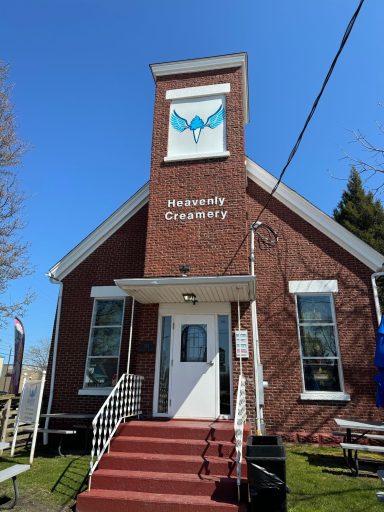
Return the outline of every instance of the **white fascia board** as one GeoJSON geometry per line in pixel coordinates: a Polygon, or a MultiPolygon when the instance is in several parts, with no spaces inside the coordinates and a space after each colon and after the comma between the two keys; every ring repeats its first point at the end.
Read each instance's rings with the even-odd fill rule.
{"type": "Polygon", "coordinates": [[[244,111],[244,124],[249,123],[249,110],[248,87],[247,53],[242,53],[211,57],[187,60],[153,64],[149,65],[151,69],[155,82],[158,77],[181,74],[195,73],[199,72],[242,67],[242,80],[244,111]]]}
{"type": "Polygon", "coordinates": [[[230,83],[223,84],[213,84],[205,86],[201,86],[184,88],[167,90],[166,93],[166,99],[169,100],[192,98],[217,95],[226,94],[230,93],[230,83]]]}
{"type": "Polygon", "coordinates": [[[227,158],[231,155],[229,151],[221,151],[223,152],[211,153],[205,153],[185,155],[167,156],[164,157],[164,162],[182,161],[191,160],[213,159],[220,158],[227,158]]]}
{"type": "Polygon", "coordinates": [[[148,202],[149,196],[149,183],[147,183],[142,187],[127,201],[73,249],[49,270],[48,275],[52,282],[59,282],[92,253],[96,249],[114,233],[130,218],[148,202]]]}
{"type": "Polygon", "coordinates": [[[122,289],[117,286],[93,286],[91,290],[91,292],[90,296],[93,298],[112,298],[127,297],[127,295],[122,289]]]}
{"type": "Polygon", "coordinates": [[[337,280],[298,280],[296,281],[289,281],[289,293],[297,294],[306,293],[338,293],[338,284],[337,280]]]}
{"type": "Polygon", "coordinates": [[[249,275],[236,275],[232,276],[208,276],[186,277],[176,277],[154,278],[136,278],[120,279],[114,280],[118,287],[125,285],[143,287],[147,286],[162,285],[166,286],[171,285],[178,285],[182,286],[189,285],[232,284],[251,284],[255,282],[255,276],[249,275]]]}
{"type": "MultiPolygon", "coordinates": [[[[369,268],[376,272],[381,267],[384,261],[384,256],[375,250],[323,212],[286,185],[280,183],[278,188],[274,194],[275,198],[320,231],[363,263],[369,268]]],[[[271,174],[247,157],[246,164],[248,178],[260,186],[266,191],[270,193],[278,180],[271,174]]]]}

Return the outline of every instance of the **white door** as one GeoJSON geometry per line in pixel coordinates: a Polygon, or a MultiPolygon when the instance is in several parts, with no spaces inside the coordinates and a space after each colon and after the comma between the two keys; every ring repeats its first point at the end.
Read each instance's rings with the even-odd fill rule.
{"type": "Polygon", "coordinates": [[[170,416],[178,418],[208,418],[213,419],[218,416],[217,383],[218,353],[216,343],[214,315],[177,315],[175,320],[171,366],[170,416]]]}

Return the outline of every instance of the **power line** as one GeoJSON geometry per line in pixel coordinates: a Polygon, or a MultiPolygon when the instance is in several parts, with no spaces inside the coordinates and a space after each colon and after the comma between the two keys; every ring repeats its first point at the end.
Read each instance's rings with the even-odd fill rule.
{"type": "Polygon", "coordinates": [[[314,114],[321,97],[330,78],[340,55],[346,43],[363,4],[365,0],[360,0],[359,4],[356,10],[348,24],[338,50],[333,60],[319,93],[312,106],[311,110],[299,135],[295,144],[292,149],[287,161],[282,171],[265,204],[261,211],[252,225],[253,228],[259,220],[261,216],[268,206],[282,179],[287,169],[294,157],[297,151],[307,127],[314,114]]]}

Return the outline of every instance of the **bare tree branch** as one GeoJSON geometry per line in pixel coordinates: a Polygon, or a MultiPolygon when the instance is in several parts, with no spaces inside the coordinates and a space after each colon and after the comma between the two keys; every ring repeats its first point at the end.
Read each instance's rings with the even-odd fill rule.
{"type": "Polygon", "coordinates": [[[33,346],[26,351],[24,358],[23,365],[31,366],[41,371],[47,370],[49,356],[50,344],[50,340],[45,338],[40,340],[33,346]]]}
{"type": "Polygon", "coordinates": [[[23,277],[31,273],[28,257],[28,245],[21,240],[20,233],[24,226],[21,217],[21,212],[25,199],[24,195],[19,191],[17,177],[14,170],[20,163],[21,159],[27,148],[26,144],[18,139],[16,128],[15,118],[10,98],[12,88],[7,81],[8,75],[8,66],[0,61],[0,326],[4,323],[6,318],[16,315],[22,315],[26,307],[33,298],[33,294],[28,292],[18,300],[10,302],[3,299],[4,294],[12,281],[23,277]]]}
{"type": "MultiPolygon", "coordinates": [[[[348,159],[361,176],[364,176],[364,182],[372,181],[374,177],[379,177],[380,183],[377,185],[368,187],[375,195],[383,190],[384,190],[384,179],[380,179],[380,175],[384,175],[384,146],[374,143],[369,139],[359,130],[351,130],[353,137],[351,142],[358,144],[364,156],[358,157],[346,152],[344,158],[348,159]]],[[[384,126],[382,123],[377,121],[376,124],[379,134],[384,135],[384,126]]]]}

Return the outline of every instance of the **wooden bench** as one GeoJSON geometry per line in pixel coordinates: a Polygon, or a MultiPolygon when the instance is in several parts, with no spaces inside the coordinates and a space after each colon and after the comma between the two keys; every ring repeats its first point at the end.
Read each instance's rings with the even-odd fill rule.
{"type": "MultiPolygon", "coordinates": [[[[360,433],[356,432],[352,432],[351,434],[352,438],[354,438],[358,439],[363,438],[375,440],[380,440],[384,442],[384,435],[374,434],[365,434],[361,432],[360,433]]],[[[332,435],[336,437],[342,437],[346,439],[348,433],[339,431],[334,431],[336,432],[332,432],[332,435]]]]}
{"type": "MultiPolygon", "coordinates": [[[[54,434],[61,435],[59,442],[58,448],[58,452],[60,456],[64,457],[65,456],[62,452],[61,447],[63,439],[65,435],[74,435],[78,432],[76,430],[56,429],[52,429],[38,428],[36,433],[50,434],[54,434]]],[[[34,430],[33,428],[26,428],[22,430],[30,434],[30,436],[28,440],[27,443],[29,443],[34,430]]]]}
{"type": "Polygon", "coordinates": [[[0,483],[12,478],[14,490],[14,497],[10,502],[0,506],[0,509],[4,509],[9,510],[15,507],[19,498],[19,492],[17,482],[17,476],[29,470],[31,466],[28,464],[16,464],[5,469],[0,471],[0,483]]]}
{"type": "Polygon", "coordinates": [[[343,450],[345,459],[346,459],[348,465],[353,473],[358,476],[359,467],[358,464],[358,453],[359,451],[375,453],[384,453],[384,446],[377,446],[365,445],[354,443],[349,443],[343,442],[339,444],[343,450]],[[352,460],[351,451],[355,451],[354,457],[352,460]]]}

